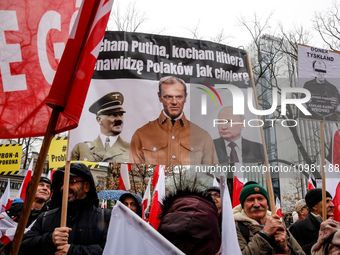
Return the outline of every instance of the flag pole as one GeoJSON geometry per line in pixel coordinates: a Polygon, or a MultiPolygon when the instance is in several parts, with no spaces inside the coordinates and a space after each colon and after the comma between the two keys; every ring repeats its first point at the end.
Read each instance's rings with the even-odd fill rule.
{"type": "Polygon", "coordinates": [[[320,121],[320,138],[321,156],[321,166],[322,184],[322,218],[324,222],[327,218],[326,205],[326,192],[325,173],[326,169],[325,164],[325,149],[324,151],[325,146],[324,141],[324,121],[320,121]]]}
{"type": "Polygon", "coordinates": [[[64,181],[63,190],[62,205],[61,218],[61,222],[60,226],[62,227],[66,227],[67,217],[68,200],[69,186],[70,168],[70,162],[68,158],[69,143],[70,137],[70,132],[68,132],[67,146],[66,151],[66,159],[65,166],[64,181]]]}
{"type": "MultiPolygon", "coordinates": [[[[272,214],[276,214],[275,206],[275,202],[272,184],[271,175],[270,175],[268,158],[266,145],[263,128],[261,125],[260,130],[263,147],[265,160],[266,174],[267,186],[269,197],[269,202],[271,209],[272,214]]],[[[247,52],[247,57],[250,75],[252,85],[254,93],[256,108],[259,109],[258,99],[254,82],[253,74],[250,61],[249,55],[247,52]]],[[[259,122],[260,121],[262,121],[260,116],[258,115],[259,122]]]]}
{"type": "Polygon", "coordinates": [[[10,250],[10,255],[17,255],[19,250],[22,239],[30,213],[32,204],[33,204],[35,196],[40,179],[46,159],[50,145],[55,133],[55,130],[61,109],[60,107],[54,107],[52,111],[43,141],[41,149],[39,153],[37,161],[31,181],[27,196],[25,200],[21,214],[14,237],[10,250]]]}

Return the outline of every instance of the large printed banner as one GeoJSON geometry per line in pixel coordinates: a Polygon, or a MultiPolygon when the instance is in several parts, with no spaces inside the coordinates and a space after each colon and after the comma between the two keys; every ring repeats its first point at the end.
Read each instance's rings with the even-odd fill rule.
{"type": "Polygon", "coordinates": [[[18,144],[8,144],[4,145],[0,145],[0,174],[5,175],[17,174],[19,172],[20,168],[22,149],[22,145],[18,144]]]}
{"type": "Polygon", "coordinates": [[[245,107],[248,97],[253,98],[247,55],[246,51],[211,42],[166,36],[136,33],[116,32],[106,32],[78,127],[70,132],[70,160],[123,163],[160,164],[165,165],[189,165],[263,161],[263,149],[260,139],[257,117],[245,107]],[[159,92],[159,82],[162,78],[166,79],[159,92]],[[253,120],[252,127],[247,124],[248,119],[253,120]],[[182,78],[186,84],[182,84],[177,78],[182,78]],[[234,108],[234,101],[240,103],[234,108]],[[164,78],[171,75],[176,78],[164,78]]]}
{"type": "Polygon", "coordinates": [[[338,53],[327,50],[314,47],[299,45],[298,48],[298,64],[299,86],[310,91],[311,95],[311,99],[305,104],[307,110],[312,114],[308,116],[299,111],[299,117],[305,119],[313,120],[336,121],[340,121],[340,110],[339,106],[340,102],[340,95],[339,91],[340,87],[340,54],[338,53]]]}
{"type": "Polygon", "coordinates": [[[68,1],[60,0],[11,0],[9,1],[0,1],[0,138],[8,138],[27,137],[40,135],[44,135],[51,111],[51,108],[45,104],[46,98],[50,90],[53,79],[71,29],[81,4],[81,0],[72,0],[68,1]]]}

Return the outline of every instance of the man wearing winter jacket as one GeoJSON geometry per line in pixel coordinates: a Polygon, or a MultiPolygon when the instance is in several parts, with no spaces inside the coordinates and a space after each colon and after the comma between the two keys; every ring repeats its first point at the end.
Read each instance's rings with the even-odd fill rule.
{"type": "Polygon", "coordinates": [[[237,223],[237,234],[240,247],[243,255],[254,254],[260,255],[275,254],[305,254],[300,246],[291,234],[284,227],[278,215],[271,215],[270,211],[268,211],[268,203],[269,199],[267,191],[259,184],[253,181],[249,181],[243,187],[240,194],[240,204],[233,209],[234,218],[237,223]]]}
{"type": "Polygon", "coordinates": [[[89,169],[83,163],[72,163],[70,167],[70,174],[68,200],[67,223],[67,227],[60,227],[62,194],[64,190],[64,184],[63,184],[65,168],[61,168],[54,172],[52,186],[53,194],[51,199],[53,203],[58,208],[46,212],[40,215],[30,231],[25,234],[20,249],[20,254],[102,254],[105,245],[108,225],[110,217],[110,211],[105,209],[98,208],[98,199],[93,177],[89,169]]]}

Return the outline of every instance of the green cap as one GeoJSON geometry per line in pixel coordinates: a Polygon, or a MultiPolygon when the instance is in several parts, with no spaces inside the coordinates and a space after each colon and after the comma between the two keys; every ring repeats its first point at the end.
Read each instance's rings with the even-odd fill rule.
{"type": "Polygon", "coordinates": [[[243,208],[243,204],[246,198],[251,195],[254,194],[261,194],[266,197],[268,203],[269,199],[269,197],[267,192],[261,185],[254,181],[248,181],[243,187],[240,194],[240,198],[239,199],[242,206],[243,208]]]}

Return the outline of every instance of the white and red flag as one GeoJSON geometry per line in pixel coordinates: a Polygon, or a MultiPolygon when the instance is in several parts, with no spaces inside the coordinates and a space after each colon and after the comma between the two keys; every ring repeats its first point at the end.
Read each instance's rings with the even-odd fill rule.
{"type": "Polygon", "coordinates": [[[102,209],[107,209],[107,200],[105,199],[103,199],[101,206],[102,209]]]}
{"type": "Polygon", "coordinates": [[[46,98],[49,92],[64,48],[68,38],[70,29],[77,14],[81,1],[73,0],[66,1],[62,0],[12,0],[8,1],[0,1],[0,53],[1,57],[0,70],[0,138],[16,138],[23,137],[44,136],[51,112],[51,108],[45,104],[46,98]]]}
{"type": "Polygon", "coordinates": [[[8,179],[7,187],[6,187],[5,191],[1,197],[0,200],[0,204],[1,208],[0,209],[0,213],[1,213],[9,209],[12,201],[11,202],[10,195],[10,179],[8,179]]]}
{"type": "Polygon", "coordinates": [[[20,187],[20,188],[17,193],[16,198],[21,198],[24,202],[26,198],[26,192],[28,184],[31,180],[32,173],[33,167],[33,159],[32,159],[29,166],[25,177],[20,187]]]}
{"type": "Polygon", "coordinates": [[[142,213],[142,217],[145,221],[146,217],[145,219],[145,213],[149,207],[151,203],[151,194],[150,190],[151,182],[151,178],[149,178],[148,184],[143,197],[142,206],[143,208],[142,213]]]}
{"type": "Polygon", "coordinates": [[[276,197],[276,205],[275,203],[276,214],[280,217],[281,221],[283,216],[282,215],[281,205],[280,201],[278,197],[276,197]]]}
{"type": "Polygon", "coordinates": [[[119,190],[127,190],[131,189],[129,174],[129,172],[131,169],[131,165],[129,164],[121,164],[120,171],[119,188],[119,190]]]}
{"type": "Polygon", "coordinates": [[[312,181],[312,179],[310,175],[309,176],[308,184],[307,188],[308,190],[315,189],[315,187],[312,181]]]}
{"type": "Polygon", "coordinates": [[[40,136],[44,135],[50,118],[51,110],[45,103],[52,107],[61,107],[62,111],[55,129],[57,133],[77,127],[91,79],[101,43],[112,6],[114,0],[84,0],[77,15],[76,4],[81,1],[45,0],[27,0],[25,1],[1,1],[0,6],[0,30],[0,34],[5,35],[2,41],[7,43],[0,43],[0,52],[4,52],[5,56],[1,64],[0,89],[0,108],[4,110],[0,114],[0,138],[10,138],[40,136]],[[70,27],[73,27],[64,51],[64,45],[69,34],[70,27]]]}
{"type": "Polygon", "coordinates": [[[162,211],[161,210],[162,200],[164,199],[165,195],[165,166],[163,165],[158,165],[155,170],[153,178],[153,184],[155,183],[155,188],[149,218],[149,223],[157,230],[160,223],[160,221],[159,217],[162,211]],[[157,182],[154,182],[154,180],[157,180],[157,182]]]}

